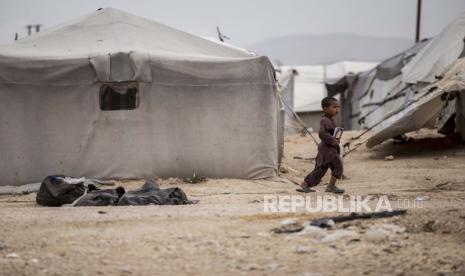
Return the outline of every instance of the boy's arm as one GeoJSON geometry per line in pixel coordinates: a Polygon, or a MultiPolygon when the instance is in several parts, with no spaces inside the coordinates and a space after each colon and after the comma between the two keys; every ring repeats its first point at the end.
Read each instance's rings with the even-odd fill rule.
{"type": "Polygon", "coordinates": [[[339,144],[339,141],[329,133],[330,127],[327,121],[323,119],[320,122],[319,137],[321,140],[323,142],[329,145],[336,146],[339,144]]]}

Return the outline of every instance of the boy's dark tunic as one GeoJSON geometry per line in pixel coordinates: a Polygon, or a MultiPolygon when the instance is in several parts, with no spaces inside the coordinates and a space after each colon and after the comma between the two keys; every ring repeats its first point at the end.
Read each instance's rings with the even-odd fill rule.
{"type": "Polygon", "coordinates": [[[314,170],[308,175],[305,178],[305,182],[309,187],[317,185],[330,167],[332,175],[338,179],[342,178],[343,168],[342,160],[340,156],[340,149],[336,139],[332,135],[336,126],[336,125],[333,119],[323,115],[320,122],[319,137],[321,141],[318,146],[318,153],[316,158],[316,162],[314,170]]]}

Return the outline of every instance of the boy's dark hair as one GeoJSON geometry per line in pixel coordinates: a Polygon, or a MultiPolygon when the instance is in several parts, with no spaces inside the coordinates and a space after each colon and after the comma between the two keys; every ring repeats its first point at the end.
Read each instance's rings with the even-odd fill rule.
{"type": "Polygon", "coordinates": [[[327,97],[323,98],[321,102],[321,106],[323,109],[329,106],[333,103],[339,101],[336,98],[332,97],[327,97]]]}

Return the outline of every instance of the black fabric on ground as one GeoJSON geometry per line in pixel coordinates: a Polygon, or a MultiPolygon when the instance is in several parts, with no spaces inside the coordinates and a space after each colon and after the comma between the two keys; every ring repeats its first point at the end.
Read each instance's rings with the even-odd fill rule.
{"type": "Polygon", "coordinates": [[[47,176],[42,182],[38,192],[36,198],[37,203],[44,206],[54,206],[52,207],[60,206],[64,204],[69,204],[73,202],[80,197],[85,193],[85,187],[83,182],[75,184],[71,184],[64,181],[65,176],[61,175],[54,175],[50,176],[47,176]]]}
{"type": "Polygon", "coordinates": [[[118,202],[121,197],[125,192],[124,188],[120,187],[115,188],[117,189],[112,189],[94,190],[90,192],[78,200],[73,206],[79,207],[86,206],[117,206],[118,202]]]}
{"type": "Polygon", "coordinates": [[[176,188],[160,189],[158,183],[146,182],[142,187],[136,190],[125,193],[118,202],[118,206],[133,205],[147,205],[151,204],[160,205],[177,205],[188,204],[190,203],[186,195],[180,188],[176,188]]]}
{"type": "Polygon", "coordinates": [[[159,183],[147,181],[142,187],[133,191],[125,192],[123,188],[119,187],[115,189],[98,190],[94,190],[90,192],[77,201],[74,206],[78,207],[87,206],[117,206],[140,205],[147,205],[151,204],[158,205],[176,205],[189,204],[191,203],[184,192],[179,188],[159,189],[159,183]]]}

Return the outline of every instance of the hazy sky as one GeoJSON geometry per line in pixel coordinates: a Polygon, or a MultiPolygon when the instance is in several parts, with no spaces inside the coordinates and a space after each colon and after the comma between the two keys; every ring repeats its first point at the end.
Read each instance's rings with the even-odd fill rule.
{"type": "MultiPolygon", "coordinates": [[[[178,28],[191,33],[203,36],[216,36],[216,25],[220,26],[223,32],[231,38],[231,43],[242,46],[250,45],[270,38],[294,34],[310,34],[351,33],[374,36],[403,37],[414,39],[416,8],[417,0],[266,0],[166,0],[162,1],[136,0],[38,0],[31,1],[22,0],[0,0],[0,44],[7,43],[13,40],[16,31],[20,37],[27,36],[26,25],[39,23],[49,27],[89,13],[100,7],[113,7],[178,28]]],[[[422,19],[422,37],[434,36],[449,22],[465,11],[465,0],[423,0],[422,19]]]]}

